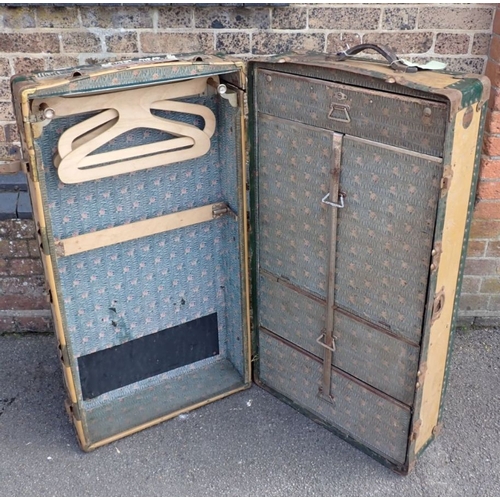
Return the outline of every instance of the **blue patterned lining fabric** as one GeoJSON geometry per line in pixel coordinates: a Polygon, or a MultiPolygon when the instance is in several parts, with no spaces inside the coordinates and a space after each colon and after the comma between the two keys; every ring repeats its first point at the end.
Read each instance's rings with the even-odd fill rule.
{"type": "MultiPolygon", "coordinates": [[[[243,326],[239,221],[226,217],[65,257],[56,257],[56,277],[69,353],[71,360],[217,312],[220,354],[81,402],[82,413],[89,412],[95,416],[83,425],[93,440],[98,440],[216,395],[243,384],[246,377],[245,342],[243,326]],[[143,391],[152,392],[158,398],[163,389],[169,404],[156,403],[132,416],[120,428],[98,427],[107,419],[112,419],[120,404],[130,405],[139,398],[145,404],[143,391]],[[196,394],[183,393],[193,380],[197,380],[196,394]],[[222,373],[220,381],[216,381],[218,372],[222,373]]],[[[241,210],[237,191],[241,188],[240,111],[218,96],[203,96],[183,100],[209,107],[216,114],[217,126],[209,153],[195,159],[99,180],[73,184],[62,184],[53,165],[58,138],[68,128],[92,116],[88,114],[57,118],[48,124],[35,144],[43,163],[39,175],[50,242],[113,227],[121,227],[127,232],[127,224],[219,202],[226,202],[236,215],[241,210]]],[[[117,138],[93,154],[169,139],[164,132],[138,128],[117,138]]],[[[204,128],[202,118],[194,115],[154,111],[160,116],[204,128]]],[[[73,362],[72,367],[79,399],[81,395],[77,363],[73,362]]]]}

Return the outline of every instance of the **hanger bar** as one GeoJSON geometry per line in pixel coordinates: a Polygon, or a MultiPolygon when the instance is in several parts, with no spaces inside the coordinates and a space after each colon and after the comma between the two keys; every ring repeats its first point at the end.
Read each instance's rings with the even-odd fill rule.
{"type": "Polygon", "coordinates": [[[225,203],[217,203],[149,219],[85,234],[57,241],[56,246],[56,255],[60,257],[70,256],[80,253],[161,233],[205,222],[218,218],[223,214],[235,215],[225,203]]]}
{"type": "Polygon", "coordinates": [[[43,107],[48,107],[54,111],[55,117],[59,117],[98,111],[112,108],[115,103],[131,103],[144,101],[149,103],[168,99],[182,98],[202,94],[206,89],[208,78],[202,77],[189,80],[165,84],[144,88],[122,90],[103,94],[74,97],[52,97],[44,99],[34,99],[32,105],[33,109],[40,109],[43,107]]]}

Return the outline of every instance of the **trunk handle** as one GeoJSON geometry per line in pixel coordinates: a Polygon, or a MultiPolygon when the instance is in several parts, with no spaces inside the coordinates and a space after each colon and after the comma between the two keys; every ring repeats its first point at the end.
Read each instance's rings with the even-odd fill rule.
{"type": "Polygon", "coordinates": [[[419,68],[405,65],[397,55],[389,48],[387,46],[364,43],[366,44],[361,44],[337,53],[337,60],[342,61],[365,50],[374,50],[385,58],[389,64],[390,67],[396,71],[412,73],[417,72],[419,68]]]}

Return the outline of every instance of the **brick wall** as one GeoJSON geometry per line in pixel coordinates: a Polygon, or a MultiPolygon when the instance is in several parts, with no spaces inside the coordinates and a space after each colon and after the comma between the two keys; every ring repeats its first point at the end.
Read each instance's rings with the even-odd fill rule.
{"type": "Polygon", "coordinates": [[[479,183],[477,192],[476,205],[472,225],[461,299],[462,322],[486,325],[493,324],[500,325],[500,11],[497,7],[494,19],[489,55],[485,72],[492,82],[492,93],[489,103],[489,113],[487,118],[479,183]]]}
{"type": "MultiPolygon", "coordinates": [[[[245,57],[291,51],[302,52],[311,50],[332,53],[364,41],[389,45],[400,55],[415,61],[441,60],[447,62],[449,70],[483,73],[488,60],[488,72],[495,84],[487,136],[478,203],[474,223],[460,313],[470,322],[479,317],[483,321],[496,321],[500,302],[500,282],[496,276],[500,262],[500,175],[500,119],[500,36],[494,35],[489,59],[489,48],[496,6],[491,4],[421,4],[417,5],[337,4],[309,4],[270,8],[196,7],[189,5],[163,6],[77,6],[73,7],[27,6],[19,7],[0,6],[0,159],[15,156],[18,149],[18,138],[10,102],[9,77],[16,73],[53,69],[90,63],[171,52],[227,53],[245,57]]],[[[43,331],[49,328],[47,304],[44,299],[40,263],[36,256],[26,196],[17,178],[3,177],[0,183],[0,265],[0,331],[43,331]]],[[[500,19],[495,18],[494,33],[499,34],[500,19]]]]}

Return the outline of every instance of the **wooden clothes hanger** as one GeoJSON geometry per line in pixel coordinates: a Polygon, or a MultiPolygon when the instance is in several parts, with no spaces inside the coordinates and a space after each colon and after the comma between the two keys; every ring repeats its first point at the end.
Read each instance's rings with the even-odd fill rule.
{"type": "Polygon", "coordinates": [[[65,183],[75,183],[99,179],[195,158],[206,154],[210,148],[210,140],[215,130],[215,115],[207,106],[171,100],[200,94],[206,90],[208,78],[197,78],[191,80],[156,86],[122,91],[112,93],[77,97],[57,97],[34,101],[34,106],[52,109],[55,117],[66,116],[102,110],[100,113],[66,130],[58,140],[58,152],[54,159],[60,180],[65,183]],[[90,154],[122,134],[138,128],[148,128],[163,131],[175,137],[171,139],[97,154],[90,154]],[[201,116],[205,122],[203,130],[192,125],[156,116],[151,113],[152,109],[193,114],[201,116]]]}

